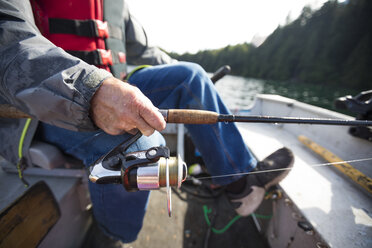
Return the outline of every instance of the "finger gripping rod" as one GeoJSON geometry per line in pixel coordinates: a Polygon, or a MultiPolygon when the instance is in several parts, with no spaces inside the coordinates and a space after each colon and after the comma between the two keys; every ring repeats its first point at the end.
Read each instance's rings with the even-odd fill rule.
{"type": "Polygon", "coordinates": [[[332,125],[355,126],[372,126],[372,121],[364,120],[356,120],[334,119],[309,118],[287,117],[256,116],[247,116],[235,115],[219,114],[215,112],[211,111],[200,110],[184,109],[170,109],[168,110],[159,110],[164,117],[167,123],[199,124],[213,124],[219,122],[239,122],[262,123],[275,123],[298,124],[311,124],[332,125]]]}

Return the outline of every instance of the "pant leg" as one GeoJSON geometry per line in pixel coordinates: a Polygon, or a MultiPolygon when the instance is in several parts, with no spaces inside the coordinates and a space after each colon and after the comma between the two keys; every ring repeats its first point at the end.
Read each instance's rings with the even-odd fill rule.
{"type": "MultiPolygon", "coordinates": [[[[135,241],[142,226],[147,204],[149,193],[148,191],[131,192],[127,192],[122,185],[106,185],[96,184],[89,182],[89,187],[90,195],[93,206],[93,213],[100,226],[108,235],[121,240],[125,243],[135,241]]],[[[128,134],[113,136],[109,135],[101,131],[95,132],[75,132],[41,123],[38,132],[38,138],[52,144],[57,146],[66,153],[81,159],[87,167],[100,157],[125,140],[132,136],[128,134]]],[[[142,136],[135,144],[128,148],[128,152],[148,149],[148,148],[165,144],[163,137],[157,132],[149,137],[142,136]]]]}
{"type": "MultiPolygon", "coordinates": [[[[165,109],[172,108],[201,109],[215,111],[222,114],[230,114],[229,110],[225,106],[208,76],[202,68],[197,64],[181,62],[176,64],[156,66],[142,69],[136,72],[130,77],[129,82],[137,86],[153,103],[156,107],[165,109]]],[[[209,173],[215,176],[251,171],[256,165],[256,161],[242,139],[241,135],[234,123],[220,123],[211,125],[185,125],[195,145],[200,152],[206,164],[209,173]]],[[[215,179],[215,183],[222,184],[227,184],[238,179],[240,177],[224,177],[215,179]]]]}

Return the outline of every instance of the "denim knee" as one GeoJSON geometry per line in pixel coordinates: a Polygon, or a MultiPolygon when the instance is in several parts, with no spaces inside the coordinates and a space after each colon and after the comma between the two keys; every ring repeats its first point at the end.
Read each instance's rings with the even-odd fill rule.
{"type": "Polygon", "coordinates": [[[179,63],[172,65],[174,70],[175,70],[180,78],[182,78],[184,79],[180,81],[186,82],[191,80],[188,79],[193,78],[203,78],[208,77],[207,74],[203,68],[198,64],[190,62],[179,62],[179,63]]]}
{"type": "Polygon", "coordinates": [[[185,75],[196,74],[201,74],[205,73],[205,71],[199,64],[191,62],[180,62],[176,64],[171,65],[178,69],[179,71],[179,73],[185,73],[185,75]]]}
{"type": "Polygon", "coordinates": [[[207,88],[214,88],[214,86],[208,75],[204,69],[199,65],[195,63],[187,62],[181,62],[175,65],[177,66],[174,68],[177,72],[179,76],[179,82],[183,84],[188,88],[192,90],[194,93],[198,93],[194,91],[203,91],[207,88]]]}

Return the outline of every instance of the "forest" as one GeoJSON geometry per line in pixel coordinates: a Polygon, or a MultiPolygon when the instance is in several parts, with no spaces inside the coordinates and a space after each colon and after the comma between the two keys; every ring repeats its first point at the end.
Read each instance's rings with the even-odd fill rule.
{"type": "Polygon", "coordinates": [[[233,75],[258,78],[272,80],[297,82],[333,86],[340,86],[352,89],[364,90],[372,88],[372,0],[350,0],[343,3],[333,0],[325,3],[320,9],[315,11],[308,7],[304,7],[301,14],[297,19],[282,26],[278,26],[274,32],[267,37],[263,44],[257,47],[251,44],[247,43],[224,47],[220,49],[200,51],[194,54],[181,54],[170,53],[171,56],[179,60],[195,62],[201,65],[207,71],[212,72],[221,66],[226,64],[231,66],[233,75]]]}

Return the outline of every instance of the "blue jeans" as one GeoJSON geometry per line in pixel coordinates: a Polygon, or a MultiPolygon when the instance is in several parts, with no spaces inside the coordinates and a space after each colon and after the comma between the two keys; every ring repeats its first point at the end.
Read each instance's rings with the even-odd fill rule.
{"type": "MultiPolygon", "coordinates": [[[[130,77],[129,82],[137,87],[160,109],[178,108],[183,109],[198,109],[209,110],[224,114],[230,113],[222,101],[205,71],[199,66],[192,63],[181,62],[173,65],[163,65],[150,67],[139,70],[130,77]]],[[[235,124],[231,123],[219,123],[210,125],[185,125],[195,145],[201,154],[209,173],[214,176],[251,171],[256,165],[256,161],[245,144],[235,124]]],[[[137,235],[141,228],[149,192],[127,193],[121,185],[97,185],[90,182],[90,191],[95,217],[102,228],[110,235],[120,239],[124,242],[130,242],[136,239],[137,235]]],[[[100,131],[89,133],[79,133],[61,129],[43,123],[40,129],[43,139],[60,147],[63,151],[80,159],[88,166],[98,158],[130,136],[128,134],[111,136],[100,131]]],[[[164,140],[158,132],[149,137],[143,137],[129,149],[133,151],[147,149],[153,146],[164,144],[164,140]]],[[[214,179],[214,183],[224,185],[235,181],[240,177],[222,177],[214,179]]]]}

